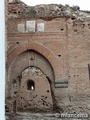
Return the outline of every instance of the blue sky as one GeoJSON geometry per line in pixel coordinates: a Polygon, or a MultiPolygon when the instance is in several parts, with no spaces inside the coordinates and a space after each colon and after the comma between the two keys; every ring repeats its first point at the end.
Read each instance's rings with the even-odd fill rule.
{"type": "Polygon", "coordinates": [[[90,10],[90,3],[89,5],[90,1],[88,0],[36,0],[38,1],[34,0],[22,0],[23,2],[31,6],[34,6],[38,4],[51,4],[51,3],[55,4],[53,3],[58,4],[63,4],[61,5],[69,4],[71,6],[76,5],[80,6],[80,9],[83,10],[90,10]]]}

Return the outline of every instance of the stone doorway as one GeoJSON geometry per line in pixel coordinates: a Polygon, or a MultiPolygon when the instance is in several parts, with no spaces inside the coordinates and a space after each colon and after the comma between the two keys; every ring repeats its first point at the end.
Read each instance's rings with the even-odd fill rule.
{"type": "Polygon", "coordinates": [[[53,110],[55,104],[54,99],[54,72],[52,67],[48,60],[42,55],[39,53],[33,50],[30,50],[26,51],[13,60],[12,64],[10,65],[9,70],[8,77],[9,81],[8,86],[9,84],[9,95],[13,103],[12,103],[13,105],[15,100],[16,102],[16,107],[13,106],[13,111],[21,111],[25,112],[29,111],[40,112],[46,111],[46,112],[50,111],[54,111],[53,110]]]}
{"type": "Polygon", "coordinates": [[[52,111],[53,109],[53,103],[51,90],[51,86],[46,76],[39,68],[34,67],[30,67],[26,69],[22,72],[22,77],[19,90],[19,94],[17,98],[17,111],[25,111],[23,112],[29,111],[38,112],[42,111],[41,112],[45,111],[49,112],[47,111],[52,111]]]}

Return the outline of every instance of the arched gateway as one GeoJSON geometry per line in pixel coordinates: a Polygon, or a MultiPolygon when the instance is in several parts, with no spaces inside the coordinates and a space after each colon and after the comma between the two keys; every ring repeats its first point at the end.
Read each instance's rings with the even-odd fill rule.
{"type": "Polygon", "coordinates": [[[50,63],[43,55],[33,49],[29,49],[19,55],[15,58],[13,60],[8,69],[8,81],[9,85],[8,89],[10,98],[11,96],[12,101],[13,111],[47,111],[51,111],[53,110],[54,102],[53,104],[54,96],[54,91],[53,93],[54,85],[54,80],[55,78],[54,71],[51,64],[50,63]]]}

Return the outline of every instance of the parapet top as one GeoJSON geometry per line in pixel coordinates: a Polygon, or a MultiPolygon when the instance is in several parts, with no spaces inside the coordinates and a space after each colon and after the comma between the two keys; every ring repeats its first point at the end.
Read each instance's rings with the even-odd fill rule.
{"type": "Polygon", "coordinates": [[[8,11],[9,17],[22,18],[53,18],[68,17],[72,17],[78,19],[83,18],[81,19],[86,18],[84,19],[89,18],[90,18],[90,11],[81,11],[79,7],[80,6],[75,6],[71,7],[68,5],[62,6],[64,5],[58,4],[49,4],[47,5],[43,4],[34,6],[34,7],[26,5],[26,4],[19,0],[9,0],[8,9],[8,11]]]}

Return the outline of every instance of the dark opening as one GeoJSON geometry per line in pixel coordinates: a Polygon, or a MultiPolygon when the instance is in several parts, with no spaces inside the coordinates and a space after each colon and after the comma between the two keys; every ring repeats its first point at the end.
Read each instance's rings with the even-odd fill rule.
{"type": "Polygon", "coordinates": [[[74,20],[77,18],[73,17],[70,19],[74,20]]]}
{"type": "Polygon", "coordinates": [[[63,29],[62,27],[61,31],[65,30],[63,29]]]}
{"type": "Polygon", "coordinates": [[[90,80],[90,64],[88,64],[88,68],[89,78],[90,80]]]}
{"type": "Polygon", "coordinates": [[[18,44],[19,44],[19,42],[15,42],[18,44]]]}
{"type": "Polygon", "coordinates": [[[75,32],[77,32],[76,28],[74,31],[75,32]]]}
{"type": "Polygon", "coordinates": [[[61,55],[58,55],[58,57],[61,57],[61,55]]]}
{"type": "Polygon", "coordinates": [[[28,80],[27,85],[27,90],[35,90],[35,84],[33,80],[28,80]]]}
{"type": "Polygon", "coordinates": [[[47,90],[47,93],[49,93],[49,90],[47,90]]]}
{"type": "Polygon", "coordinates": [[[20,11],[17,12],[20,13],[20,11]]]}
{"type": "Polygon", "coordinates": [[[17,14],[17,12],[15,11],[12,13],[17,14]]]}

